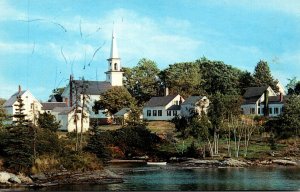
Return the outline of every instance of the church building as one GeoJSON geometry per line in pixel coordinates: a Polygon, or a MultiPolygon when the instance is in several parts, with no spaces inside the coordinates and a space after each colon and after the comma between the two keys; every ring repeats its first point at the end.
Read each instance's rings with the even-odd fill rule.
{"type": "Polygon", "coordinates": [[[108,63],[108,69],[106,73],[105,71],[106,77],[106,81],[100,81],[74,80],[71,74],[69,83],[64,90],[62,94],[62,99],[70,108],[75,106],[76,96],[77,94],[77,99],[80,94],[80,101],[79,106],[83,105],[82,104],[82,98],[83,98],[81,93],[85,92],[86,95],[88,95],[88,100],[86,103],[88,108],[90,120],[91,123],[96,121],[100,124],[108,124],[112,122],[111,114],[106,114],[104,110],[95,111],[93,110],[94,102],[100,99],[100,95],[108,90],[114,86],[123,86],[123,72],[121,66],[121,60],[119,56],[118,51],[116,37],[114,30],[113,29],[112,36],[111,48],[110,57],[107,59],[108,63]]]}

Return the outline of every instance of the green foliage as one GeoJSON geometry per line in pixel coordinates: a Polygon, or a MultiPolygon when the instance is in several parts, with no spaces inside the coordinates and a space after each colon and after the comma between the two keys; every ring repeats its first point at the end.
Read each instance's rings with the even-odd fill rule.
{"type": "Polygon", "coordinates": [[[242,71],[239,77],[239,86],[241,91],[241,95],[243,95],[245,93],[246,89],[246,88],[254,86],[253,81],[254,83],[254,79],[250,72],[246,71],[242,71]]]}
{"type": "Polygon", "coordinates": [[[47,112],[40,114],[39,115],[38,120],[37,122],[40,128],[48,129],[49,130],[54,132],[58,130],[60,127],[60,123],[56,121],[56,120],[55,116],[49,113],[45,113],[47,112]]]}
{"type": "Polygon", "coordinates": [[[278,92],[279,91],[277,85],[278,81],[273,79],[268,63],[266,61],[260,60],[257,64],[255,68],[253,76],[254,78],[254,86],[260,87],[263,86],[271,86],[272,89],[276,92],[278,92]]]}
{"type": "Polygon", "coordinates": [[[293,137],[299,137],[300,135],[299,129],[300,127],[300,96],[294,95],[292,95],[287,101],[284,107],[284,111],[283,112],[278,118],[274,119],[270,119],[265,125],[266,130],[274,134],[276,138],[281,139],[285,139],[293,137]]]}
{"type": "Polygon", "coordinates": [[[219,92],[223,94],[238,94],[241,92],[239,83],[239,79],[241,72],[241,71],[229,65],[227,65],[220,61],[211,61],[205,58],[201,58],[200,60],[196,60],[196,63],[200,66],[201,74],[202,72],[202,77],[204,81],[203,86],[205,90],[208,94],[215,94],[219,92]]]}
{"type": "Polygon", "coordinates": [[[187,97],[191,95],[204,93],[203,92],[202,85],[203,81],[200,70],[199,65],[193,62],[188,62],[184,63],[176,63],[172,65],[169,65],[169,67],[160,73],[160,79],[164,82],[165,86],[169,88],[171,94],[179,94],[184,97],[187,97]]]}
{"type": "Polygon", "coordinates": [[[156,63],[153,61],[143,58],[138,62],[137,66],[133,67],[132,69],[126,68],[124,71],[124,75],[125,79],[124,81],[124,85],[135,99],[137,100],[139,105],[141,105],[152,97],[156,95],[158,91],[159,83],[157,79],[159,72],[159,70],[156,63]]]}
{"type": "Polygon", "coordinates": [[[188,136],[186,130],[188,127],[188,119],[184,118],[186,117],[175,116],[171,121],[175,126],[176,132],[179,132],[180,133],[180,137],[185,138],[188,136]]]}
{"type": "Polygon", "coordinates": [[[288,78],[289,82],[286,87],[288,91],[288,95],[294,95],[292,94],[300,95],[300,81],[298,81],[296,77],[291,78],[293,79],[289,79],[288,78]]]}
{"type": "Polygon", "coordinates": [[[24,107],[23,101],[20,96],[17,97],[16,112],[14,118],[16,119],[11,127],[8,127],[8,132],[3,142],[5,147],[4,150],[6,158],[6,165],[10,168],[17,172],[23,171],[24,172],[28,172],[30,169],[34,161],[34,140],[36,128],[28,123],[25,119],[26,114],[23,114],[23,105],[24,107]]]}
{"type": "Polygon", "coordinates": [[[86,146],[85,150],[95,154],[97,157],[105,161],[109,160],[110,156],[109,152],[107,148],[108,144],[110,144],[112,141],[112,137],[109,138],[110,135],[109,132],[102,132],[98,129],[96,125],[94,125],[90,131],[90,135],[87,146],[86,146]],[[109,137],[105,137],[105,135],[107,136],[109,137]]]}
{"type": "Polygon", "coordinates": [[[129,107],[133,105],[135,105],[136,101],[135,100],[130,94],[125,87],[113,87],[107,91],[100,96],[100,100],[95,102],[94,110],[107,109],[109,113],[111,113],[113,114],[125,107],[129,107]]]}
{"type": "Polygon", "coordinates": [[[51,130],[49,129],[37,129],[36,142],[36,151],[38,156],[43,155],[51,154],[56,155],[60,155],[60,153],[63,149],[63,145],[61,141],[59,139],[57,134],[51,130]]]}
{"type": "Polygon", "coordinates": [[[0,129],[3,128],[3,122],[4,122],[6,118],[6,114],[4,109],[3,106],[4,102],[5,104],[5,100],[1,98],[0,99],[0,129]]]}
{"type": "Polygon", "coordinates": [[[129,157],[133,155],[140,155],[148,152],[150,153],[155,151],[156,147],[156,145],[160,143],[160,139],[157,135],[152,133],[144,126],[129,126],[116,130],[114,133],[114,144],[119,147],[124,152],[125,156],[129,157]]]}
{"type": "Polygon", "coordinates": [[[195,117],[191,119],[189,126],[187,130],[189,134],[190,135],[197,139],[199,142],[199,140],[206,141],[208,137],[209,138],[210,138],[212,131],[212,125],[208,118],[206,114],[203,113],[199,120],[199,117],[195,117]]]}

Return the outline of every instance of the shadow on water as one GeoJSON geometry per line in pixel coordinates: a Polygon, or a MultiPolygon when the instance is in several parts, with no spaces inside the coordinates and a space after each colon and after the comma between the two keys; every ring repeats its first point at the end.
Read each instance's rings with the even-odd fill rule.
{"type": "Polygon", "coordinates": [[[149,191],[160,190],[180,190],[184,191],[201,190],[300,190],[300,169],[298,168],[279,167],[275,168],[208,168],[186,169],[180,169],[168,165],[160,167],[143,165],[113,165],[108,168],[118,173],[123,173],[124,179],[124,183],[103,185],[70,185],[58,186],[40,189],[38,190],[65,191],[83,191],[124,190],[145,190],[149,191]]]}

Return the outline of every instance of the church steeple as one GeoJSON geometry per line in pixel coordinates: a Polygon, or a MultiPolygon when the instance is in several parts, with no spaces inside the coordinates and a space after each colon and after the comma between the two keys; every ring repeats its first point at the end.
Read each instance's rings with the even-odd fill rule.
{"type": "Polygon", "coordinates": [[[117,46],[116,37],[114,29],[113,29],[112,33],[112,37],[111,48],[110,58],[119,58],[119,56],[117,46]]]}
{"type": "Polygon", "coordinates": [[[121,69],[121,65],[120,62],[121,60],[118,53],[116,38],[115,31],[113,28],[112,35],[111,48],[110,57],[111,58],[107,59],[108,63],[108,70],[106,73],[106,81],[111,83],[112,86],[123,86],[123,73],[121,69]]]}

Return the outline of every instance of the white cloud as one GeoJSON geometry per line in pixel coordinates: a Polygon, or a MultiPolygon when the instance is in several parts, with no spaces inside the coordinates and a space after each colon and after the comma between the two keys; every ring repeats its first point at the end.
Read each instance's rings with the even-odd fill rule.
{"type": "Polygon", "coordinates": [[[15,20],[27,18],[27,14],[21,11],[17,10],[12,6],[8,3],[10,2],[6,0],[1,0],[0,3],[0,21],[11,20],[15,20]]]}
{"type": "Polygon", "coordinates": [[[216,1],[210,1],[210,3],[215,4],[217,4],[223,6],[237,6],[249,9],[256,10],[268,10],[281,12],[286,14],[295,16],[300,17],[300,1],[298,0],[220,0],[216,1]]]}

